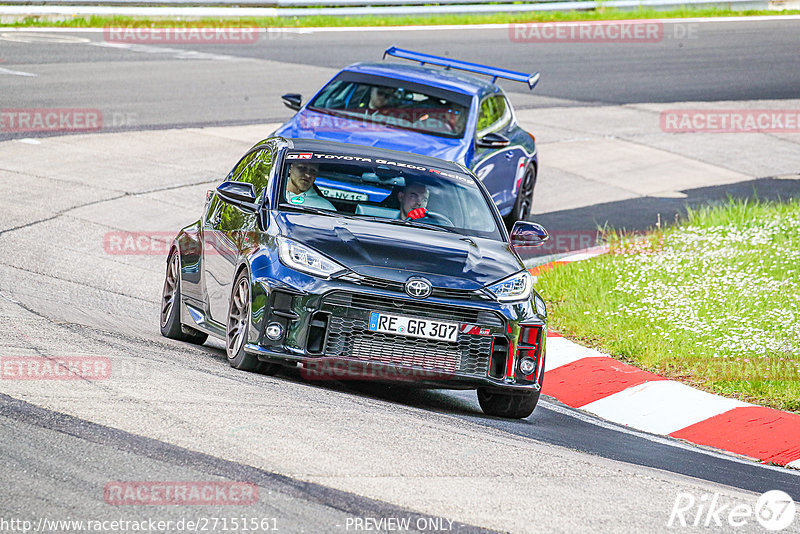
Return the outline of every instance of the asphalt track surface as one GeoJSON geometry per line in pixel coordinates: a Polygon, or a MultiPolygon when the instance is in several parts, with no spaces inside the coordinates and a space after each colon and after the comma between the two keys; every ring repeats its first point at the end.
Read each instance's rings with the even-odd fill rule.
{"type": "MultiPolygon", "coordinates": [[[[56,150],[36,156],[35,146],[7,144],[0,177],[5,198],[0,228],[0,305],[4,354],[104,354],[134,373],[105,384],[4,384],[0,392],[0,472],[9,485],[0,494],[2,517],[136,518],[146,513],[164,520],[211,514],[244,515],[219,508],[111,508],[102,501],[102,486],[110,480],[249,480],[261,487],[262,500],[245,515],[278,518],[283,532],[343,532],[354,517],[402,517],[455,520],[451,530],[663,531],[677,493],[718,492],[731,502],[755,502],[755,493],[778,488],[800,501],[800,477],[794,472],[757,464],[609,424],[545,398],[527,421],[507,421],[483,416],[471,392],[426,391],[350,383],[307,384],[292,370],[271,378],[231,370],[218,343],[196,348],[160,339],[155,318],[163,258],[109,258],[89,249],[110,229],[140,229],[143,220],[161,217],[167,230],[198,214],[203,193],[239,148],[219,133],[219,163],[212,153],[214,142],[194,149],[192,161],[168,158],[173,150],[193,150],[185,138],[172,147],[145,139],[151,132],[109,141],[107,159],[95,158],[87,140],[54,140],[56,150]],[[169,183],[160,183],[166,168],[172,173],[169,183]]],[[[0,68],[37,75],[0,74],[1,108],[93,107],[120,119],[104,131],[260,123],[289,117],[276,98],[285,91],[312,92],[343,63],[377,58],[388,43],[522,69],[532,63],[546,74],[534,97],[507,85],[518,108],[675,101],[797,98],[800,76],[797,38],[800,22],[699,24],[694,39],[644,45],[514,44],[502,30],[478,30],[387,35],[381,32],[289,34],[241,46],[188,46],[108,47],[100,33],[48,34],[55,44],[34,33],[0,35],[0,68]]],[[[795,182],[762,182],[763,192],[797,192],[795,182]]]]}
{"type": "Polygon", "coordinates": [[[550,105],[622,104],[651,102],[757,100],[797,98],[800,94],[800,56],[797,52],[800,20],[749,22],[665,22],[660,42],[623,43],[515,42],[507,28],[430,31],[296,32],[262,34],[257,42],[195,45],[156,42],[133,44],[107,42],[103,33],[76,33],[42,34],[2,32],[0,36],[0,67],[37,74],[38,78],[2,75],[2,107],[30,108],[55,105],[100,108],[107,117],[104,128],[138,128],[214,124],[218,125],[286,120],[292,113],[281,105],[278,95],[296,91],[308,97],[342,66],[356,61],[379,61],[386,47],[393,45],[529,72],[537,70],[543,73],[539,86],[531,94],[520,84],[500,82],[513,96],[517,109],[550,105]],[[213,59],[212,65],[191,60],[203,55],[213,59]]]}

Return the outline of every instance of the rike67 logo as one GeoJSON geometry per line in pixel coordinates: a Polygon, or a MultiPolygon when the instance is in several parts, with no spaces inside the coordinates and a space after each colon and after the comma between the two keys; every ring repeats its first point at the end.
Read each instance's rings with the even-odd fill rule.
{"type": "Polygon", "coordinates": [[[713,527],[736,528],[751,525],[754,520],[768,531],[781,531],[790,526],[795,518],[796,506],[791,496],[780,490],[772,490],[760,495],[754,506],[748,503],[720,502],[720,493],[704,494],[697,499],[692,493],[678,493],[666,527],[713,527]]]}

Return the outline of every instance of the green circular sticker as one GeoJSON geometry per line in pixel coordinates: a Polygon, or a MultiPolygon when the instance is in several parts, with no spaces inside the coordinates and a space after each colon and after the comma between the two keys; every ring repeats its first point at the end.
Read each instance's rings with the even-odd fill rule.
{"type": "Polygon", "coordinates": [[[292,198],[291,197],[290,202],[293,204],[302,204],[305,202],[305,198],[301,196],[296,196],[292,198]]]}

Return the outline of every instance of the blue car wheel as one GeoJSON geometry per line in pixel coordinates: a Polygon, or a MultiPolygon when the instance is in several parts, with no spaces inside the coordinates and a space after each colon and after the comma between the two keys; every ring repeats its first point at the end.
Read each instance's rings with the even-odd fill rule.
{"type": "Polygon", "coordinates": [[[533,192],[536,182],[537,175],[536,168],[533,164],[529,164],[523,177],[512,211],[504,218],[509,230],[517,220],[526,220],[532,212],[533,192]]]}

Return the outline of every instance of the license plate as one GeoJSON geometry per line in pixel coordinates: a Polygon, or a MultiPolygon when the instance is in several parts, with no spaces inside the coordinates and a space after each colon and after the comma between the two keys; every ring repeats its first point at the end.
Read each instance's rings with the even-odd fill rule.
{"type": "Polygon", "coordinates": [[[424,319],[391,315],[377,312],[371,312],[370,316],[369,331],[395,334],[399,335],[452,342],[458,341],[459,323],[446,322],[424,319]]]}

